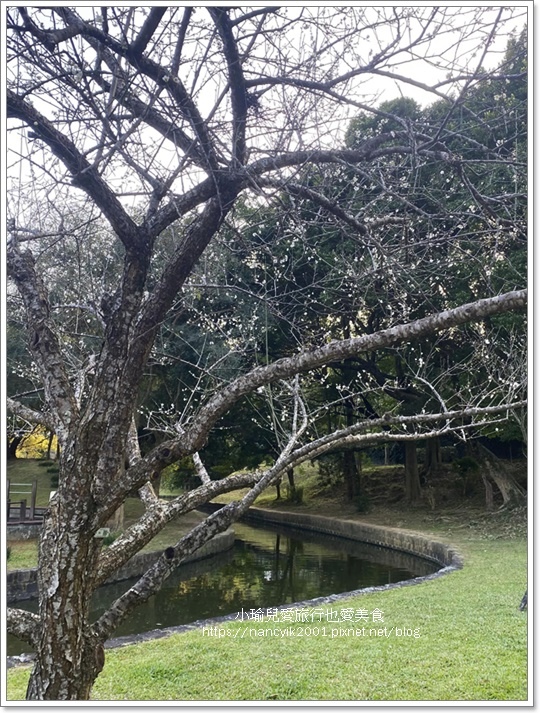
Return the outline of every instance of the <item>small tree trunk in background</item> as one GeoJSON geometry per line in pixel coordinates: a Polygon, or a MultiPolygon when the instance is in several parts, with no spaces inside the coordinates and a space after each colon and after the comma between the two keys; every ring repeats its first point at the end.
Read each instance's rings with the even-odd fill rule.
{"type": "Polygon", "coordinates": [[[442,462],[442,454],[439,437],[427,439],[425,453],[426,453],[425,468],[426,475],[434,475],[439,472],[442,462]]]}
{"type": "Polygon", "coordinates": [[[501,467],[498,463],[485,460],[485,466],[489,475],[496,484],[503,497],[503,507],[508,506],[518,506],[524,504],[525,500],[525,493],[512,476],[504,471],[504,466],[501,467]]]}
{"type": "Polygon", "coordinates": [[[276,481],[275,486],[276,484],[276,500],[281,500],[281,487],[282,479],[280,478],[276,481]]]}
{"type": "MultiPolygon", "coordinates": [[[[523,505],[526,501],[526,496],[525,492],[510,473],[507,472],[503,461],[496,456],[487,448],[481,444],[477,444],[477,447],[483,470],[482,475],[485,485],[487,480],[490,479],[495,483],[503,498],[503,507],[509,507],[523,505]]],[[[491,495],[491,509],[493,506],[493,499],[491,495]]],[[[487,485],[486,487],[486,496],[487,494],[487,485]]]]}
{"type": "Polygon", "coordinates": [[[405,494],[407,503],[415,503],[419,500],[421,492],[418,468],[417,453],[417,446],[416,442],[410,441],[405,442],[405,494]]]}
{"type": "Polygon", "coordinates": [[[46,458],[47,460],[51,460],[51,453],[52,445],[54,437],[54,433],[50,431],[49,435],[47,449],[46,458]]]}
{"type": "Polygon", "coordinates": [[[13,436],[10,441],[8,435],[7,452],[7,460],[17,459],[16,452],[23,439],[23,436],[13,436]]]}
{"type": "Polygon", "coordinates": [[[353,499],[361,493],[360,475],[358,471],[355,455],[355,452],[346,450],[343,454],[343,468],[345,480],[347,488],[347,495],[349,500],[353,499]]]}
{"type": "Polygon", "coordinates": [[[483,470],[482,472],[482,478],[485,488],[485,494],[486,510],[491,511],[493,510],[494,506],[493,493],[493,489],[492,485],[483,470]]]}
{"type": "Polygon", "coordinates": [[[296,489],[294,477],[294,468],[290,468],[286,471],[290,490],[290,495],[292,496],[295,492],[296,489]]]}

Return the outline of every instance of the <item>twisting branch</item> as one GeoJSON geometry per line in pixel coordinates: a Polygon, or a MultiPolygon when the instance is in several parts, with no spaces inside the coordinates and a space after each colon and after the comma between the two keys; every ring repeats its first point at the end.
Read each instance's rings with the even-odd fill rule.
{"type": "Polygon", "coordinates": [[[106,216],[120,239],[128,249],[143,247],[145,241],[140,230],[124,209],[116,196],[99,175],[96,169],[83,156],[76,146],[45,117],[32,106],[8,88],[7,93],[7,118],[18,118],[31,128],[33,133],[48,145],[54,155],[60,159],[73,176],[72,183],[87,193],[106,216]]]}
{"type": "Polygon", "coordinates": [[[246,151],[245,135],[248,106],[248,100],[246,84],[239,55],[236,41],[233,35],[231,22],[226,8],[212,7],[208,10],[217,27],[223,43],[227,63],[233,115],[233,152],[234,162],[240,166],[244,163],[246,151]]]}
{"type": "Polygon", "coordinates": [[[38,425],[42,425],[49,430],[54,430],[54,422],[50,415],[30,408],[9,397],[6,400],[7,409],[14,415],[17,416],[30,423],[38,425]]]}
{"type": "Polygon", "coordinates": [[[51,415],[48,419],[50,429],[55,431],[62,442],[67,429],[77,415],[78,411],[75,395],[66,372],[55,327],[50,315],[50,308],[46,289],[42,279],[37,273],[33,256],[29,251],[20,252],[16,245],[11,244],[8,250],[8,271],[13,278],[23,299],[26,310],[28,325],[31,331],[30,347],[36,358],[44,385],[46,400],[51,410],[51,415]]]}
{"type": "Polygon", "coordinates": [[[425,335],[508,311],[520,309],[526,305],[527,290],[520,290],[481,300],[372,334],[354,338],[333,342],[317,349],[302,352],[296,356],[283,358],[267,366],[258,367],[249,373],[238,378],[210,399],[200,410],[195,419],[194,425],[188,432],[184,446],[191,448],[205,439],[212,424],[242,396],[264,385],[292,375],[310,370],[331,362],[340,361],[349,357],[419,338],[425,335]]]}
{"type": "Polygon", "coordinates": [[[102,553],[99,564],[96,586],[106,580],[108,576],[137,552],[162,530],[165,525],[181,515],[191,511],[221,494],[251,486],[260,479],[262,473],[254,472],[231,475],[221,480],[209,482],[170,501],[156,500],[147,510],[138,522],[128,528],[102,553]]]}
{"type": "Polygon", "coordinates": [[[207,484],[211,482],[211,480],[207,470],[206,469],[198,452],[197,452],[192,455],[192,459],[194,464],[197,475],[200,479],[203,484],[207,484]]]}

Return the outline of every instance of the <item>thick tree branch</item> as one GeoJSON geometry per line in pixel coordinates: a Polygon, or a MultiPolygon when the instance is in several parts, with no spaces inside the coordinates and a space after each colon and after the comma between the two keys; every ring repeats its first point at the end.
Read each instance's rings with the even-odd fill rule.
{"type": "Polygon", "coordinates": [[[6,628],[9,633],[24,641],[35,647],[40,629],[41,623],[38,615],[24,610],[8,607],[6,611],[6,628]]]}
{"type": "Polygon", "coordinates": [[[211,481],[170,501],[159,500],[148,509],[139,521],[126,530],[102,554],[99,562],[96,586],[104,582],[108,577],[155,537],[167,524],[183,514],[190,512],[221,494],[252,486],[260,479],[261,473],[251,472],[231,475],[221,480],[211,481]]]}
{"type": "Polygon", "coordinates": [[[54,421],[49,414],[32,409],[24,405],[13,399],[8,397],[6,400],[7,409],[13,414],[32,424],[41,425],[45,426],[48,430],[53,431],[54,429],[54,421]]]}
{"type": "Polygon", "coordinates": [[[46,401],[50,409],[49,425],[62,441],[73,419],[77,416],[78,410],[74,392],[66,372],[54,323],[50,317],[50,309],[47,292],[42,279],[37,273],[33,255],[28,251],[20,252],[17,246],[11,245],[8,250],[8,270],[15,282],[25,304],[28,326],[30,330],[30,349],[36,357],[44,387],[46,401]]]}
{"type": "MultiPolygon", "coordinates": [[[[206,179],[182,195],[172,196],[169,203],[156,212],[149,222],[148,227],[151,235],[156,236],[180,217],[215,195],[220,184],[232,186],[239,192],[260,182],[260,177],[267,173],[280,170],[284,168],[300,167],[309,164],[340,164],[347,163],[353,165],[374,160],[382,156],[409,154],[414,153],[415,149],[407,145],[385,145],[397,138],[410,138],[410,134],[403,132],[383,133],[376,137],[369,139],[358,149],[298,151],[279,153],[274,156],[262,158],[236,170],[219,172],[216,176],[221,182],[217,184],[213,178],[206,179]]],[[[426,151],[423,152],[439,160],[450,161],[451,155],[443,151],[426,151]]],[[[339,207],[335,206],[334,212],[339,214],[339,207]]],[[[419,138],[427,138],[419,135],[419,138]]]]}
{"type": "Polygon", "coordinates": [[[234,381],[213,397],[200,410],[196,417],[195,424],[188,432],[183,445],[189,449],[197,450],[201,448],[212,425],[224,413],[242,396],[266,384],[340,360],[366,352],[395,345],[407,341],[419,338],[432,333],[508,311],[521,309],[526,305],[527,289],[481,300],[388,329],[373,334],[341,341],[336,341],[314,350],[302,352],[295,356],[281,359],[268,366],[259,367],[234,381]]]}
{"type": "Polygon", "coordinates": [[[165,442],[145,456],[130,472],[129,488],[139,487],[146,481],[148,472],[158,473],[165,467],[183,456],[201,450],[214,423],[241,398],[260,387],[327,364],[422,337],[435,332],[509,311],[522,309],[526,304],[528,290],[521,290],[478,301],[372,334],[345,340],[334,341],[320,348],[301,352],[297,355],[281,359],[267,366],[258,367],[233,381],[226,387],[218,392],[201,407],[193,420],[193,425],[178,438],[165,442]]]}
{"type": "MultiPolygon", "coordinates": [[[[205,159],[195,138],[191,137],[176,124],[164,116],[149,103],[142,100],[131,92],[127,83],[120,81],[115,96],[118,103],[131,111],[135,118],[142,120],[150,127],[157,131],[174,145],[178,147],[185,153],[186,157],[201,167],[205,166],[205,159]]],[[[110,92],[112,85],[100,75],[95,79],[105,91],[110,92]]]]}
{"type": "Polygon", "coordinates": [[[20,119],[31,128],[33,133],[47,144],[54,155],[60,159],[73,176],[73,184],[86,192],[94,201],[107,218],[120,239],[128,249],[144,247],[146,240],[145,235],[128,215],[115,195],[99,175],[97,171],[83,156],[73,143],[36,109],[8,88],[7,93],[7,117],[20,119]]]}
{"type": "Polygon", "coordinates": [[[233,156],[235,164],[240,165],[244,163],[246,151],[245,135],[248,106],[248,100],[246,84],[238,51],[227,9],[219,7],[212,7],[208,10],[218,29],[219,34],[222,40],[227,63],[233,115],[233,156]]]}
{"type": "Polygon", "coordinates": [[[167,11],[167,7],[152,7],[136,39],[131,46],[131,51],[135,56],[143,53],[157,28],[162,18],[167,11]]]}
{"type": "Polygon", "coordinates": [[[300,433],[307,427],[307,420],[303,424],[298,433],[293,433],[286,447],[274,465],[262,474],[248,492],[240,501],[233,502],[214,513],[184,536],[172,548],[168,548],[155,564],[150,567],[137,583],[115,601],[110,608],[94,625],[94,633],[103,640],[113,631],[129,612],[145,601],[160,588],[163,582],[184,559],[196,551],[217,534],[224,531],[248,510],[258,496],[282,471],[284,461],[292,450],[300,433]]]}

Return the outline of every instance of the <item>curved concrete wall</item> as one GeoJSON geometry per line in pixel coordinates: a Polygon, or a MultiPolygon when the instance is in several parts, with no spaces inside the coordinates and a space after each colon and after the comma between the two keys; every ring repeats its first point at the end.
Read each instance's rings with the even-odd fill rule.
{"type": "Polygon", "coordinates": [[[457,551],[450,546],[418,534],[395,528],[379,526],[352,520],[342,520],[324,516],[251,508],[243,520],[247,521],[251,520],[260,522],[280,524],[320,532],[410,553],[435,562],[446,568],[457,569],[463,567],[463,558],[457,551]]]}
{"type": "MultiPolygon", "coordinates": [[[[8,603],[37,597],[37,569],[32,569],[8,571],[7,575],[6,598],[8,603]]],[[[162,553],[162,551],[143,553],[134,556],[122,567],[109,578],[106,583],[110,583],[127,579],[141,575],[153,564],[162,553]]],[[[186,559],[182,564],[197,561],[229,549],[234,545],[235,535],[233,530],[229,529],[225,532],[219,534],[206,544],[198,551],[186,559]]]]}
{"type": "Polygon", "coordinates": [[[9,541],[17,540],[38,539],[41,530],[42,524],[40,521],[39,523],[25,524],[8,523],[6,529],[6,540],[9,541]]]}

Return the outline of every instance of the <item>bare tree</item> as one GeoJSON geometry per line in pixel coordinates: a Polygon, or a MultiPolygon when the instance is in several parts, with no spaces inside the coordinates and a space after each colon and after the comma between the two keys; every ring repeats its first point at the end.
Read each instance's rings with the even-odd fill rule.
{"type": "MultiPolygon", "coordinates": [[[[41,412],[12,399],[8,408],[25,420],[48,425],[60,441],[59,484],[46,516],[39,542],[39,613],[8,609],[8,631],[33,644],[37,654],[26,697],[35,700],[86,700],[104,664],[104,642],[129,611],[153,594],[179,562],[242,515],[261,491],[301,459],[332,448],[383,438],[369,431],[383,423],[355,424],[325,438],[312,438],[299,375],[328,364],[525,306],[525,290],[497,294],[422,316],[359,336],[310,346],[263,365],[242,363],[242,372],[198,400],[192,414],[177,425],[175,434],[143,456],[139,451],[134,424],[142,377],[160,328],[198,263],[209,251],[243,195],[261,203],[274,199],[279,188],[301,194],[307,165],[342,165],[366,174],[381,158],[437,160],[459,173],[467,160],[446,147],[442,130],[470,86],[484,73],[509,23],[524,22],[520,8],[247,8],[111,7],[74,9],[62,6],[7,9],[8,46],[7,105],[12,152],[9,173],[14,197],[10,205],[9,275],[22,303],[30,350],[44,389],[41,412]],[[266,470],[210,481],[199,456],[219,419],[243,397],[276,382],[288,393],[287,434],[275,463],[266,470]],[[249,493],[211,516],[175,544],[93,624],[88,618],[92,592],[171,520],[219,494],[248,486],[249,493]],[[52,242],[99,217],[108,224],[108,254],[115,269],[81,300],[60,305],[50,286],[68,266],[41,270],[52,242]],[[339,148],[348,119],[360,110],[378,112],[370,78],[421,89],[448,104],[439,125],[423,131],[397,116],[398,128],[381,131],[350,148],[339,148]],[[194,456],[201,486],[167,504],[156,496],[151,485],[166,466],[185,456],[194,456]],[[95,534],[137,488],[147,508],[144,515],[104,552],[95,534]],[[70,303],[76,314],[90,314],[92,339],[67,337],[65,311],[70,303]],[[417,65],[443,67],[431,84],[418,82],[417,65]],[[75,220],[68,209],[75,196],[86,198],[75,220]],[[35,216],[32,207],[48,202],[47,213],[35,216]],[[467,52],[468,45],[482,48],[476,60],[467,52]]],[[[369,203],[353,216],[339,207],[336,195],[326,198],[308,194],[368,241],[397,216],[371,216],[369,203]]],[[[443,422],[433,433],[460,425],[464,412],[423,414],[399,425],[390,415],[383,425],[400,427],[443,422]]],[[[517,407],[504,401],[493,407],[466,411],[470,424],[517,407]]],[[[472,184],[468,186],[484,226],[490,225],[489,204],[472,184]]],[[[383,195],[392,195],[383,173],[374,170],[373,180],[383,195]]],[[[486,161],[508,161],[490,147],[478,147],[486,161]]]]}

